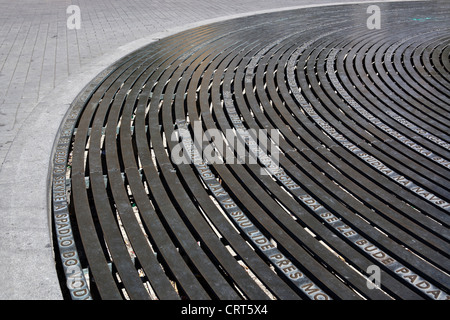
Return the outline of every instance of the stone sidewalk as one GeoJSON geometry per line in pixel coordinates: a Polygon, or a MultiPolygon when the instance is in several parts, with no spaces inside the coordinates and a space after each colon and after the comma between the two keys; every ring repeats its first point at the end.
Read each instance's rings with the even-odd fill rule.
{"type": "MultiPolygon", "coordinates": [[[[88,82],[105,68],[127,54],[153,41],[185,29],[212,22],[259,13],[307,6],[337,3],[353,3],[357,1],[309,0],[227,0],[132,0],[128,1],[110,0],[14,0],[0,0],[0,247],[0,299],[62,299],[54,265],[49,213],[48,176],[51,151],[59,126],[72,101],[88,82]],[[80,7],[81,21],[80,29],[68,29],[67,22],[69,16],[67,9],[71,4],[80,7]]],[[[361,0],[357,3],[376,1],[361,0]]]]}

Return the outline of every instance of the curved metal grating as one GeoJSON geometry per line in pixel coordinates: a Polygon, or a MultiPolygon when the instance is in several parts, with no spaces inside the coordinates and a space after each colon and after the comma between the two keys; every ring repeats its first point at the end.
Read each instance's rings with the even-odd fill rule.
{"type": "Polygon", "coordinates": [[[54,155],[52,196],[55,239],[61,271],[71,299],[398,299],[448,299],[450,290],[449,263],[450,160],[449,113],[450,91],[450,6],[436,7],[425,2],[380,4],[382,19],[381,29],[368,30],[366,5],[321,7],[254,16],[200,27],[158,41],[122,59],[92,81],[73,104],[61,128],[54,155]],[[380,285],[371,288],[372,270],[379,271],[380,285]]]}

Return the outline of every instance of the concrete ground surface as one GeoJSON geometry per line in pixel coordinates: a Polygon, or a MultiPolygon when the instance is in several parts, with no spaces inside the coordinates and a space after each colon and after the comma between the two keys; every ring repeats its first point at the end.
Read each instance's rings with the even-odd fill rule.
{"type": "Polygon", "coordinates": [[[368,3],[383,1],[283,0],[133,0],[128,1],[112,0],[14,0],[0,0],[0,249],[0,299],[32,300],[37,299],[63,299],[55,268],[49,209],[49,165],[54,141],[62,120],[74,98],[97,74],[125,55],[151,42],[182,30],[208,23],[265,12],[297,8],[303,6],[361,2],[368,3]],[[80,7],[81,24],[79,29],[68,29],[67,21],[72,14],[66,10],[71,4],[80,7]]]}

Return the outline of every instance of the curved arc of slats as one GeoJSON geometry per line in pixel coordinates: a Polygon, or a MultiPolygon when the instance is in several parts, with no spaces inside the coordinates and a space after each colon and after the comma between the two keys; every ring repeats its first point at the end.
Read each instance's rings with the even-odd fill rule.
{"type": "MultiPolygon", "coordinates": [[[[249,17],[193,29],[157,42],[120,61],[88,93],[74,130],[70,166],[70,215],[80,241],[77,245],[82,263],[89,272],[91,293],[94,298],[169,299],[416,299],[420,298],[445,299],[449,291],[449,160],[448,111],[449,93],[448,36],[438,19],[424,22],[425,28],[409,19],[387,20],[386,27],[399,29],[395,37],[348,23],[347,7],[322,8],[319,16],[311,9],[249,17]],[[219,158],[236,163],[239,155],[231,146],[237,140],[249,150],[257,151],[257,163],[236,164],[209,162],[200,157],[205,145],[213,145],[219,158]],[[380,288],[372,290],[367,286],[368,268],[373,265],[380,267],[382,282],[380,288]],[[196,163],[178,164],[174,162],[174,150],[180,146],[195,154],[196,163]],[[251,129],[266,129],[271,139],[268,146],[255,146],[260,139],[251,129]],[[229,139],[222,150],[218,141],[210,144],[212,129],[229,139]],[[279,163],[273,162],[274,147],[280,152],[279,163]],[[198,143],[197,136],[210,140],[198,143]],[[193,126],[199,120],[202,128],[193,126]]],[[[409,8],[396,4],[388,4],[392,12],[407,17],[410,11],[428,9],[418,2],[409,8]]],[[[448,11],[434,13],[439,18],[447,17],[448,11]]]]}

